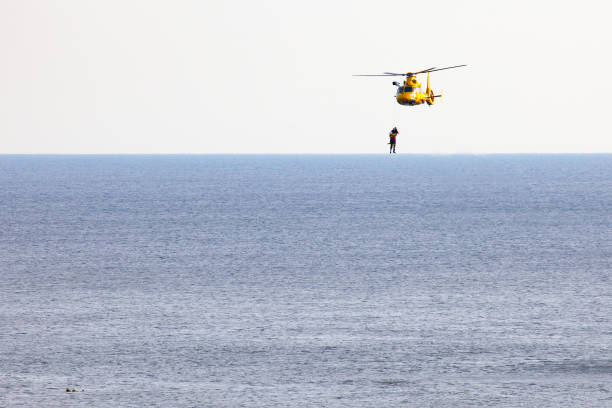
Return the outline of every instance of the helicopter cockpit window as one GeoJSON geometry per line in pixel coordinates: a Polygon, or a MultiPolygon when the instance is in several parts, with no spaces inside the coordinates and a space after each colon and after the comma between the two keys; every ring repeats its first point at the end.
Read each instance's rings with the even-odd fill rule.
{"type": "Polygon", "coordinates": [[[404,93],[405,92],[413,92],[413,87],[405,87],[404,93]]]}

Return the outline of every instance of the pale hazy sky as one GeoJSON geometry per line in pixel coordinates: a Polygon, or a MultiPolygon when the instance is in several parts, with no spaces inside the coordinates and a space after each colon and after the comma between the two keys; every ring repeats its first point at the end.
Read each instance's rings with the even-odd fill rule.
{"type": "Polygon", "coordinates": [[[399,127],[398,151],[421,153],[549,152],[612,152],[612,52],[611,3],[603,1],[328,1],[51,0],[0,0],[0,153],[385,153],[389,128],[399,127]],[[404,72],[460,64],[469,67],[432,73],[432,88],[444,90],[444,102],[430,106],[404,107],[396,104],[391,78],[352,78],[357,73],[404,72]]]}

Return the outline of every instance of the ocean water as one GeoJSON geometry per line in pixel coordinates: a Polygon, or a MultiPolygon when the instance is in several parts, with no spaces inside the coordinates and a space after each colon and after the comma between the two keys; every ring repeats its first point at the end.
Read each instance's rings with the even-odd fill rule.
{"type": "Polygon", "coordinates": [[[472,156],[360,155],[247,156],[0,156],[0,407],[612,407],[612,155],[496,155],[472,156]],[[65,393],[68,386],[84,392],[65,393]]]}

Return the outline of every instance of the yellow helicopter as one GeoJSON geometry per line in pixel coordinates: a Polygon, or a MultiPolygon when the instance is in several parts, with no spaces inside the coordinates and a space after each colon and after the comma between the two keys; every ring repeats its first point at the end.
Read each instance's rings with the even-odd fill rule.
{"type": "Polygon", "coordinates": [[[381,76],[385,77],[394,76],[406,76],[403,85],[395,81],[394,80],[393,85],[397,86],[396,99],[399,104],[412,106],[427,103],[428,105],[432,105],[437,97],[442,97],[442,93],[439,95],[435,95],[434,91],[430,88],[430,78],[429,74],[432,72],[466,66],[466,64],[441,68],[434,67],[416,72],[410,72],[403,74],[386,72],[382,74],[364,74],[352,75],[355,76],[381,76]],[[427,73],[427,86],[424,93],[421,88],[421,83],[416,81],[416,74],[427,73]]]}

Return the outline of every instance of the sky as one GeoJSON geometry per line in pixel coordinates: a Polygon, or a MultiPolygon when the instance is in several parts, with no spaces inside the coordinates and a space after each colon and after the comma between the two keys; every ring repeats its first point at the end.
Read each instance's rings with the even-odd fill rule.
{"type": "MultiPolygon", "coordinates": [[[[610,23],[612,3],[592,0],[574,1],[433,1],[382,0],[374,1],[266,0],[254,1],[166,0],[0,0],[0,154],[275,153],[386,153],[389,129],[398,126],[398,153],[571,153],[612,152],[612,80],[612,30],[610,23]],[[467,63],[467,67],[432,73],[432,89],[443,92],[443,100],[431,106],[402,107],[395,102],[393,78],[351,76],[386,72],[406,72],[467,63]]],[[[418,78],[425,85],[426,75],[418,78]]]]}

